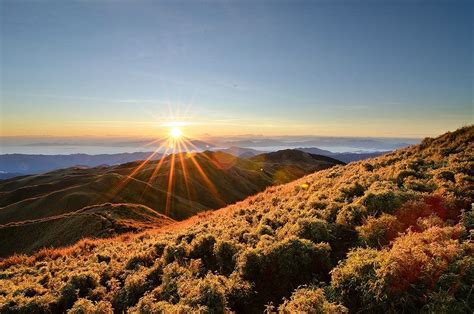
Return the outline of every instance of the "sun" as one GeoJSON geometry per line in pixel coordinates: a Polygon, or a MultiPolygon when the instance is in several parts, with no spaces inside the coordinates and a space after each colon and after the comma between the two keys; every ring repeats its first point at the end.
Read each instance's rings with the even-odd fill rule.
{"type": "Polygon", "coordinates": [[[181,129],[177,127],[173,127],[170,131],[170,137],[174,139],[178,139],[182,137],[183,134],[181,129]]]}

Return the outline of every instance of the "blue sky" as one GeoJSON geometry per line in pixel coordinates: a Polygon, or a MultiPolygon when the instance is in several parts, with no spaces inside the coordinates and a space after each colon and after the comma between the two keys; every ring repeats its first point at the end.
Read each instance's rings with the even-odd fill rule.
{"type": "Polygon", "coordinates": [[[188,122],[187,131],[193,134],[229,135],[254,133],[273,135],[298,135],[415,136],[435,135],[473,122],[473,1],[343,1],[1,1],[1,131],[3,135],[134,135],[150,135],[161,132],[163,120],[183,120],[188,122]]]}

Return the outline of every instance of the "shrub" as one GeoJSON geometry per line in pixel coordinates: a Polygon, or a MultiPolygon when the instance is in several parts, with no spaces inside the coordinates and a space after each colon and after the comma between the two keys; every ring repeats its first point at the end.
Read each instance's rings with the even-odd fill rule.
{"type": "Polygon", "coordinates": [[[356,229],[362,242],[369,246],[374,247],[381,247],[387,244],[398,236],[398,233],[404,230],[403,224],[399,222],[395,216],[387,214],[383,214],[378,218],[370,216],[362,226],[356,227],[356,229]]]}
{"type": "Polygon", "coordinates": [[[411,170],[404,170],[399,173],[396,180],[399,187],[403,187],[405,179],[409,177],[417,177],[417,173],[415,171],[411,170]]]}
{"type": "Polygon", "coordinates": [[[125,266],[125,269],[132,270],[136,269],[140,266],[148,267],[152,265],[153,265],[155,258],[154,252],[149,251],[151,252],[143,252],[133,256],[128,260],[125,266]]]}
{"type": "Polygon", "coordinates": [[[289,295],[291,291],[299,285],[314,279],[323,280],[327,277],[330,266],[330,262],[329,258],[330,248],[328,244],[323,243],[315,244],[308,240],[291,237],[268,247],[256,250],[252,249],[248,250],[241,255],[239,264],[239,268],[241,275],[244,279],[255,283],[255,288],[264,300],[277,302],[284,296],[289,295]]]}
{"type": "Polygon", "coordinates": [[[352,199],[352,198],[357,197],[363,196],[365,192],[365,188],[362,185],[357,182],[352,185],[352,186],[345,188],[344,187],[341,191],[344,197],[352,199]]]}
{"type": "Polygon", "coordinates": [[[152,294],[148,294],[143,297],[139,301],[136,306],[133,307],[127,312],[132,313],[150,314],[159,313],[169,313],[180,314],[189,313],[193,312],[193,309],[187,305],[181,304],[174,304],[164,301],[158,301],[152,294]]]}
{"type": "MultiPolygon", "coordinates": [[[[445,276],[452,277],[464,276],[466,270],[460,267],[454,269],[449,267],[463,256],[463,252],[459,243],[456,239],[459,235],[459,228],[449,227],[442,228],[434,227],[420,233],[410,232],[396,239],[391,250],[358,249],[348,254],[348,258],[332,271],[332,286],[343,304],[356,311],[380,311],[384,310],[393,311],[417,312],[428,303],[427,292],[430,291],[435,294],[447,288],[439,283],[445,276]]],[[[455,294],[461,285],[454,285],[449,288],[455,294]]],[[[467,297],[466,292],[461,295],[467,297]]]]}
{"type": "Polygon", "coordinates": [[[214,313],[223,313],[225,310],[227,305],[226,294],[225,277],[215,275],[208,273],[205,278],[201,279],[190,280],[185,282],[181,282],[179,286],[179,294],[181,297],[181,302],[189,305],[194,308],[201,306],[205,306],[207,312],[214,313]]]}
{"type": "Polygon", "coordinates": [[[166,264],[169,264],[175,261],[182,263],[186,257],[186,252],[185,248],[181,245],[167,245],[165,249],[163,254],[163,258],[166,264]]]}
{"type": "Polygon", "coordinates": [[[98,275],[94,273],[90,272],[84,272],[86,273],[75,274],[71,277],[66,285],[62,288],[60,297],[59,301],[59,305],[60,309],[69,309],[74,303],[78,298],[83,298],[87,296],[97,287],[99,279],[98,275]]]}
{"type": "Polygon", "coordinates": [[[365,214],[365,209],[360,206],[355,205],[352,205],[348,206],[344,206],[337,214],[336,219],[336,223],[347,227],[352,228],[355,226],[362,224],[363,218],[365,214]]]}
{"type": "Polygon", "coordinates": [[[391,191],[386,191],[388,192],[384,192],[377,194],[373,194],[371,193],[366,196],[362,203],[366,207],[368,215],[376,216],[382,213],[387,213],[391,214],[397,209],[406,201],[407,197],[403,195],[398,195],[391,191]]]}
{"type": "Polygon", "coordinates": [[[216,259],[214,253],[214,246],[216,242],[215,237],[211,235],[201,235],[192,241],[191,248],[189,253],[189,257],[195,259],[201,259],[204,266],[208,269],[216,269],[216,259]]]}
{"type": "Polygon", "coordinates": [[[125,311],[129,307],[135,305],[143,294],[151,288],[149,283],[146,280],[146,273],[141,272],[137,272],[128,276],[125,281],[124,288],[120,289],[113,299],[113,306],[115,310],[121,311],[125,311]]]}
{"type": "Polygon", "coordinates": [[[235,269],[236,259],[236,255],[238,251],[237,247],[232,242],[226,241],[220,241],[216,243],[214,249],[214,253],[216,257],[217,267],[220,273],[224,275],[229,275],[235,269]]]}
{"type": "Polygon", "coordinates": [[[285,300],[278,308],[280,313],[303,313],[326,314],[331,314],[348,313],[348,309],[341,305],[329,302],[326,298],[322,289],[299,288],[291,296],[290,300],[285,300]]]}
{"type": "Polygon", "coordinates": [[[248,282],[243,280],[236,271],[229,276],[226,284],[227,288],[226,296],[227,300],[228,307],[233,311],[239,312],[243,312],[247,311],[251,306],[253,301],[256,294],[254,290],[252,285],[248,282]]]}
{"type": "Polygon", "coordinates": [[[161,300],[166,300],[174,304],[179,302],[180,298],[178,291],[178,287],[179,281],[184,280],[190,280],[192,276],[191,272],[187,269],[181,266],[177,262],[173,262],[165,267],[163,270],[162,282],[161,285],[154,290],[153,291],[157,298],[161,300]]]}
{"type": "Polygon", "coordinates": [[[69,314],[109,314],[113,313],[113,310],[111,305],[109,302],[103,301],[96,303],[93,302],[89,300],[81,298],[76,301],[71,309],[66,312],[69,314]]]}
{"type": "Polygon", "coordinates": [[[449,171],[443,171],[438,174],[438,176],[439,178],[446,181],[450,181],[454,183],[455,183],[455,174],[453,172],[449,171]]]}
{"type": "Polygon", "coordinates": [[[297,220],[295,224],[287,224],[281,231],[284,235],[286,237],[293,235],[299,238],[310,240],[316,243],[321,242],[327,242],[329,239],[329,234],[327,226],[327,222],[321,219],[315,218],[302,218],[297,220]]]}

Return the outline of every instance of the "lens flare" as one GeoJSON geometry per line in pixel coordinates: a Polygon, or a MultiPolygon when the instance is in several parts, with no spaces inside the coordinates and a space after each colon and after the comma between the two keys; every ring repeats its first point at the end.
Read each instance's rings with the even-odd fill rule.
{"type": "Polygon", "coordinates": [[[183,134],[180,128],[176,127],[174,127],[170,130],[170,134],[171,138],[176,139],[180,138],[183,134]]]}

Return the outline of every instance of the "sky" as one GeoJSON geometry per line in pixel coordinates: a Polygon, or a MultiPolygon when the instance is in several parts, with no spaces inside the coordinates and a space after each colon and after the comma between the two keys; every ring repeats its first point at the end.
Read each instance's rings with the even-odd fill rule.
{"type": "Polygon", "coordinates": [[[170,128],[170,122],[179,121],[184,132],[195,137],[243,134],[412,137],[433,136],[473,123],[473,55],[473,1],[337,1],[21,1],[1,0],[0,5],[1,46],[0,83],[1,103],[0,136],[158,136],[170,128]]]}

